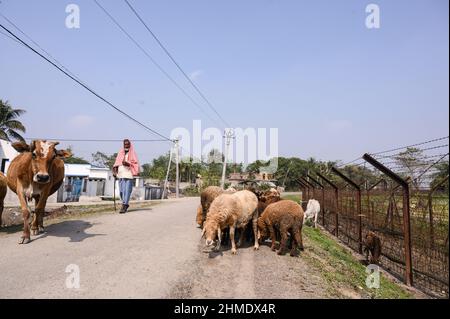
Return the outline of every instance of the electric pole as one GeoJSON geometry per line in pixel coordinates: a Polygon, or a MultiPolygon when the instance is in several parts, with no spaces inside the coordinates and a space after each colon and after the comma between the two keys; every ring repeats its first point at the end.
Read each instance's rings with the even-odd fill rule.
{"type": "Polygon", "coordinates": [[[176,198],[179,198],[179,140],[175,140],[175,144],[176,160],[176,198]]]}
{"type": "Polygon", "coordinates": [[[224,138],[226,139],[225,144],[224,160],[223,167],[222,177],[221,184],[221,188],[224,189],[225,187],[226,170],[227,166],[228,156],[229,147],[231,142],[231,139],[235,138],[234,133],[232,129],[228,129],[224,134],[224,138]]]}
{"type": "Polygon", "coordinates": [[[172,160],[173,149],[171,146],[170,152],[168,166],[166,175],[165,179],[163,192],[162,195],[162,200],[165,197],[167,188],[169,173],[172,160]]]}

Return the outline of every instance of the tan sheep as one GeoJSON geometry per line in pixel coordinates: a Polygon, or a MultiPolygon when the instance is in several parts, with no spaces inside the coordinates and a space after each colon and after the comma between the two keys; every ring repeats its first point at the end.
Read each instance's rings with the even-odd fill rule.
{"type": "Polygon", "coordinates": [[[202,228],[209,210],[211,204],[214,200],[216,198],[220,195],[223,194],[232,194],[236,192],[236,190],[235,189],[231,187],[225,191],[221,188],[216,186],[208,186],[201,194],[201,206],[202,210],[200,218],[197,210],[197,215],[196,220],[198,225],[202,228]]]}
{"type": "Polygon", "coordinates": [[[259,244],[257,238],[257,212],[258,200],[255,194],[247,190],[243,190],[232,194],[223,194],[219,196],[212,202],[203,230],[202,237],[206,237],[206,247],[212,247],[216,243],[216,249],[220,249],[222,237],[222,231],[229,227],[230,229],[230,237],[232,245],[232,254],[237,254],[236,246],[240,247],[245,233],[245,228],[251,220],[255,236],[255,250],[259,250],[259,244]],[[241,229],[241,235],[238,244],[235,243],[235,229],[241,229]]]}
{"type": "Polygon", "coordinates": [[[199,227],[202,227],[203,223],[203,217],[202,219],[203,212],[202,205],[198,205],[197,210],[196,221],[199,227]]]}
{"type": "Polygon", "coordinates": [[[302,207],[294,201],[288,200],[281,200],[268,206],[258,220],[258,240],[265,240],[270,236],[272,243],[271,249],[275,252],[276,242],[276,235],[275,231],[278,230],[281,236],[280,247],[277,253],[280,255],[284,254],[285,248],[289,233],[293,242],[291,252],[291,256],[295,256],[297,246],[301,250],[303,250],[302,231],[304,213],[302,207]]]}

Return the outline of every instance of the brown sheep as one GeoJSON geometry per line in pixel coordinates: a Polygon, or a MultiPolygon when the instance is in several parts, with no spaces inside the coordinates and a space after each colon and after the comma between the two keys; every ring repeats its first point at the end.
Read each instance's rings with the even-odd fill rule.
{"type": "Polygon", "coordinates": [[[216,198],[224,192],[222,188],[215,186],[209,186],[204,190],[202,191],[201,196],[202,216],[199,224],[202,229],[203,225],[206,220],[207,214],[209,210],[211,204],[214,200],[216,198]]]}
{"type": "Polygon", "coordinates": [[[7,181],[6,176],[2,173],[0,171],[0,227],[2,224],[2,215],[4,208],[4,200],[6,196],[7,192],[7,181]]]}
{"type": "Polygon", "coordinates": [[[258,206],[258,211],[259,215],[258,217],[263,213],[267,206],[273,203],[277,202],[281,200],[281,197],[278,191],[272,189],[263,193],[258,199],[259,199],[258,206]]]}
{"type": "Polygon", "coordinates": [[[229,188],[229,189],[225,191],[221,188],[216,186],[208,186],[201,194],[201,203],[202,211],[201,218],[197,216],[197,222],[201,229],[202,227],[203,229],[203,225],[206,220],[207,215],[211,204],[214,200],[216,198],[220,195],[224,193],[227,194],[232,194],[236,192],[237,191],[233,188],[229,188]]]}
{"type": "MultiPolygon", "coordinates": [[[[206,238],[206,246],[212,247],[218,238],[216,248],[220,250],[220,246],[222,238],[222,231],[229,227],[230,229],[230,237],[232,245],[232,253],[234,256],[237,252],[235,240],[235,228],[244,230],[249,222],[252,221],[255,235],[255,250],[259,250],[259,244],[257,238],[257,210],[258,200],[255,194],[247,190],[243,190],[235,193],[236,194],[223,194],[218,196],[212,203],[204,225],[202,236],[206,238]]],[[[237,246],[241,245],[244,234],[243,230],[241,233],[240,239],[237,246]]]]}
{"type": "Polygon", "coordinates": [[[369,231],[366,236],[364,243],[364,251],[366,255],[366,260],[369,261],[369,251],[371,255],[370,260],[371,265],[372,264],[378,264],[380,256],[381,256],[381,249],[382,247],[380,238],[373,232],[369,231]]]}
{"type": "Polygon", "coordinates": [[[258,220],[258,239],[263,240],[267,239],[270,236],[272,242],[271,249],[275,252],[276,242],[276,238],[275,231],[278,229],[281,235],[280,247],[277,253],[281,256],[284,252],[288,238],[288,234],[290,234],[293,241],[293,243],[290,255],[295,256],[297,247],[303,251],[302,230],[304,214],[302,207],[294,201],[288,200],[281,200],[268,206],[258,220]]]}
{"type": "Polygon", "coordinates": [[[202,205],[198,205],[197,210],[196,221],[199,227],[202,227],[203,223],[203,219],[202,216],[203,212],[202,205]]]}
{"type": "MultiPolygon", "coordinates": [[[[271,189],[263,193],[261,192],[255,194],[258,198],[258,218],[259,218],[268,205],[269,205],[278,201],[282,199],[279,193],[275,189],[271,189]]],[[[254,240],[253,233],[252,225],[248,225],[245,232],[246,242],[250,242],[254,240]]]]}

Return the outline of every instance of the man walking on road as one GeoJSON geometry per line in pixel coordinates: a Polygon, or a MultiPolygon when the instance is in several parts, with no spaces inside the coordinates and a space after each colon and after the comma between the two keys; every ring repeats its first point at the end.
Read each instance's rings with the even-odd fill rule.
{"type": "Polygon", "coordinates": [[[131,195],[135,176],[138,176],[139,172],[139,164],[137,156],[133,146],[129,140],[126,138],[123,142],[123,148],[119,152],[116,159],[115,163],[113,167],[113,173],[114,177],[119,179],[119,185],[120,195],[122,202],[122,206],[120,212],[121,214],[126,213],[129,207],[129,202],[131,195]]]}

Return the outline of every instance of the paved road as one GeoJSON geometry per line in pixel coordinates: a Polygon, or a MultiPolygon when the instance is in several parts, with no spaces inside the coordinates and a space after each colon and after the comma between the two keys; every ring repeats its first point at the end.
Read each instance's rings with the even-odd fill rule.
{"type": "Polygon", "coordinates": [[[195,224],[195,216],[198,199],[189,198],[156,205],[151,209],[130,212],[124,215],[106,214],[88,217],[81,220],[63,220],[49,226],[46,233],[38,236],[28,245],[17,245],[20,233],[0,234],[1,255],[0,264],[0,298],[311,298],[324,296],[322,279],[314,273],[302,259],[276,255],[265,246],[258,252],[254,252],[251,246],[239,250],[238,256],[232,256],[227,248],[220,254],[213,256],[203,253],[200,238],[200,231],[195,224]],[[68,265],[78,265],[80,275],[80,288],[66,288],[66,279],[76,273],[65,273],[68,265]]]}

